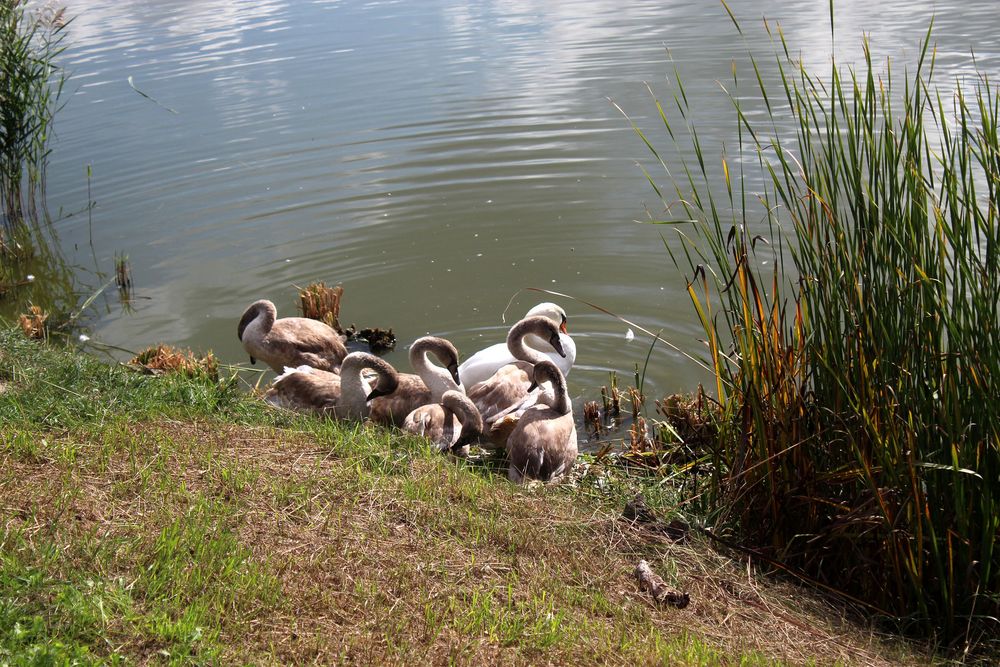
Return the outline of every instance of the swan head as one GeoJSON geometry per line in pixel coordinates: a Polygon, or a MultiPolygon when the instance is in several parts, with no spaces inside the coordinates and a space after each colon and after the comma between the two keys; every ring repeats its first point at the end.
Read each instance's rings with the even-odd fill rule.
{"type": "Polygon", "coordinates": [[[542,384],[550,381],[557,385],[560,380],[565,381],[559,368],[552,361],[546,360],[538,362],[534,365],[532,382],[529,388],[529,392],[534,391],[542,384]]]}
{"type": "Polygon", "coordinates": [[[425,336],[415,340],[410,349],[410,364],[416,368],[418,364],[418,357],[427,352],[432,352],[445,367],[457,386],[461,385],[459,374],[459,354],[457,348],[448,340],[434,336],[425,336]]]}
{"type": "Polygon", "coordinates": [[[459,375],[459,365],[457,360],[448,365],[447,368],[452,378],[457,386],[461,386],[462,384],[459,375]]]}
{"type": "Polygon", "coordinates": [[[244,312],[238,324],[238,339],[242,342],[244,333],[249,324],[263,312],[271,311],[276,312],[275,304],[268,300],[258,300],[250,305],[244,312]]]}
{"type": "Polygon", "coordinates": [[[560,332],[564,334],[568,334],[567,323],[567,316],[565,310],[561,307],[554,303],[548,302],[544,302],[535,306],[526,314],[526,318],[538,316],[545,317],[553,321],[558,327],[560,332]]]}
{"type": "Polygon", "coordinates": [[[566,351],[563,347],[558,325],[547,317],[535,316],[525,318],[513,326],[507,334],[507,348],[515,359],[522,359],[534,363],[535,359],[523,356],[526,352],[523,340],[526,336],[531,335],[537,336],[550,345],[560,357],[566,359],[566,351]]]}

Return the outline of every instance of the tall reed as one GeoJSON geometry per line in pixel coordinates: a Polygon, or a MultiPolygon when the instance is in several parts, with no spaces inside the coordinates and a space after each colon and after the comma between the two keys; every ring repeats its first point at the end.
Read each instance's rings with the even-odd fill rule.
{"type": "Polygon", "coordinates": [[[11,229],[28,219],[36,219],[40,196],[44,188],[44,170],[49,151],[48,145],[53,117],[63,81],[62,73],[54,61],[62,49],[63,11],[31,13],[27,9],[27,0],[0,0],[0,203],[4,220],[0,227],[0,243],[11,235],[11,229]]]}
{"type": "MultiPolygon", "coordinates": [[[[753,97],[761,96],[767,119],[745,113],[737,71],[726,85],[735,112],[740,158],[737,164],[723,156],[720,180],[708,167],[682,86],[673,96],[671,112],[657,99],[658,114],[676,147],[685,135],[693,143],[695,160],[683,160],[672,181],[677,201],[663,203],[682,236],[684,257],[673,257],[693,271],[688,290],[704,329],[726,420],[713,455],[713,476],[703,492],[720,525],[733,518],[743,538],[761,554],[921,631],[962,648],[1000,637],[1000,281],[1000,94],[983,75],[972,91],[945,94],[933,86],[934,58],[928,29],[914,73],[900,80],[888,62],[880,74],[864,42],[864,65],[852,70],[833,63],[828,78],[809,73],[793,55],[779,30],[775,40],[777,95],[751,53],[753,97]],[[764,192],[751,194],[745,165],[760,171],[764,192]]],[[[635,128],[662,166],[661,150],[635,128]]]]}

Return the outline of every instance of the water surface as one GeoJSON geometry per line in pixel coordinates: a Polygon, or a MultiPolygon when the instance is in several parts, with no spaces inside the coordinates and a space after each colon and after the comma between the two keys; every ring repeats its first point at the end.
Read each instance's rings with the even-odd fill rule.
{"type": "MultiPolygon", "coordinates": [[[[49,201],[63,253],[76,269],[83,293],[111,271],[116,251],[129,254],[138,298],[128,312],[108,293],[88,319],[94,340],[134,350],[159,341],[214,352],[227,362],[246,362],[234,330],[241,311],[256,298],[271,298],[284,315],[296,314],[296,286],[319,280],[345,286],[342,322],[394,328],[402,344],[389,360],[405,367],[405,344],[424,333],[446,334],[466,353],[502,339],[509,324],[544,296],[518,291],[528,287],[554,289],[600,305],[657,332],[688,355],[701,356],[700,330],[684,290],[684,271],[674,268],[661,240],[680,248],[672,230],[634,222],[662,212],[636,161],[653,168],[648,152],[610,101],[616,102],[660,144],[669,145],[645,85],[668,97],[675,65],[683,77],[706,155],[714,165],[735,141],[735,121],[718,82],[731,80],[732,62],[749,85],[748,49],[759,55],[767,73],[772,51],[760,17],[780,25],[791,44],[817,73],[827,69],[832,49],[826,2],[731,2],[746,34],[741,39],[720,4],[673,1],[373,1],[71,0],[65,66],[71,74],[59,115],[49,178],[49,201]],[[92,217],[79,213],[88,202],[87,165],[91,165],[92,217]],[[505,324],[500,316],[514,296],[505,324]]],[[[996,74],[1000,23],[993,2],[838,2],[836,53],[845,61],[858,61],[863,31],[870,35],[875,55],[912,63],[930,18],[935,15],[939,81],[949,82],[973,72],[972,49],[981,70],[996,74]]],[[[578,401],[596,398],[611,369],[628,378],[650,355],[646,383],[652,396],[693,389],[707,374],[683,354],[640,334],[627,343],[627,326],[579,303],[557,298],[567,308],[580,353],[569,387],[578,401]]],[[[746,106],[754,114],[763,110],[748,84],[746,106]]]]}

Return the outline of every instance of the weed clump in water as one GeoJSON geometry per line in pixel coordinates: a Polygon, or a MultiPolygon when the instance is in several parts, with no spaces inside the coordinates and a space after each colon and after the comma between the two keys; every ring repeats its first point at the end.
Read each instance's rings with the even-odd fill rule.
{"type": "Polygon", "coordinates": [[[372,353],[379,354],[393,350],[396,344],[396,337],[391,328],[387,330],[376,327],[358,328],[353,324],[345,328],[341,326],[339,320],[341,300],[344,292],[342,285],[328,287],[322,282],[309,284],[305,289],[300,290],[300,299],[303,316],[323,322],[345,337],[349,341],[354,341],[367,344],[372,353]]]}
{"type": "Polygon", "coordinates": [[[302,312],[304,317],[321,321],[340,333],[344,333],[339,323],[340,303],[344,291],[342,286],[327,287],[323,282],[309,284],[305,289],[300,290],[299,294],[302,312]]]}

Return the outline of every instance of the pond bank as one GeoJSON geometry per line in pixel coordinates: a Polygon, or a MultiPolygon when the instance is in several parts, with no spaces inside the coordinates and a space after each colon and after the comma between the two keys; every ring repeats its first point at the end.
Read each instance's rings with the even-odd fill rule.
{"type": "Polygon", "coordinates": [[[751,573],[743,565],[713,551],[696,536],[677,542],[622,518],[622,506],[640,489],[656,511],[668,506],[671,493],[653,480],[627,477],[586,461],[571,482],[551,487],[515,488],[494,466],[449,462],[416,440],[382,428],[321,422],[272,412],[230,383],[143,375],[75,353],[24,340],[19,331],[0,330],[0,501],[6,509],[0,568],[0,598],[8,601],[0,617],[0,656],[43,655],[86,662],[111,659],[289,663],[347,661],[373,663],[649,664],[775,663],[926,664],[929,656],[845,621],[843,612],[806,592],[751,573]],[[655,607],[631,577],[640,558],[692,600],[687,608],[655,607]]]}

